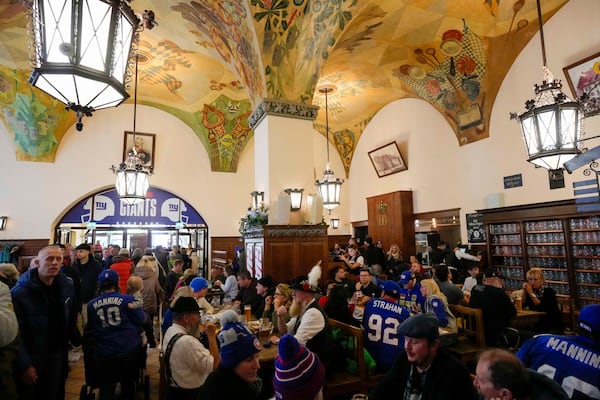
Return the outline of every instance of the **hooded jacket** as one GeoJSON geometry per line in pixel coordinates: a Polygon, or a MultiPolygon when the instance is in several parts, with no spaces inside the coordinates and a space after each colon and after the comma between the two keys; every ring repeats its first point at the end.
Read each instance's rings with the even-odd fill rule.
{"type": "Polygon", "coordinates": [[[149,315],[156,315],[158,304],[158,297],[162,291],[158,281],[157,273],[150,267],[139,263],[135,268],[134,275],[141,277],[143,281],[142,294],[144,311],[149,315]]]}

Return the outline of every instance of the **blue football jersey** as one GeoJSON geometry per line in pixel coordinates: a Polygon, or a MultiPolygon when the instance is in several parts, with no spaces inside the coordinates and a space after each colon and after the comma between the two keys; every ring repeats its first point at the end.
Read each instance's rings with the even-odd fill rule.
{"type": "Polygon", "coordinates": [[[423,312],[424,302],[425,300],[421,293],[420,289],[421,285],[417,282],[414,287],[410,290],[402,287],[399,294],[399,305],[406,307],[412,314],[414,305],[418,306],[419,312],[423,312]]]}
{"type": "Polygon", "coordinates": [[[528,368],[538,371],[559,383],[567,393],[572,400],[579,400],[600,399],[600,347],[590,339],[580,336],[566,336],[545,334],[537,336],[524,343],[517,355],[528,368]]]}
{"type": "Polygon", "coordinates": [[[403,350],[403,337],[397,333],[398,326],[410,316],[407,309],[394,302],[382,299],[371,299],[365,306],[363,317],[363,322],[365,342],[364,346],[374,359],[378,368],[384,370],[390,368],[398,356],[403,350]]]}

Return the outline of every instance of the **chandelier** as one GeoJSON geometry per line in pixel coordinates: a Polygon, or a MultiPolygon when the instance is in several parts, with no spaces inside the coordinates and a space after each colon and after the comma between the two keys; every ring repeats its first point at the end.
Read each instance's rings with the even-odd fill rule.
{"type": "Polygon", "coordinates": [[[535,99],[529,100],[525,103],[526,111],[520,114],[511,113],[511,119],[517,119],[520,123],[528,154],[528,161],[538,166],[552,170],[563,169],[563,164],[580,153],[580,143],[582,139],[583,131],[582,127],[583,107],[579,101],[571,99],[561,91],[562,85],[560,80],[554,79],[547,66],[540,0],[537,0],[537,8],[543,63],[544,80],[541,85],[535,84],[535,99]]]}
{"type": "Polygon", "coordinates": [[[129,97],[125,88],[131,46],[136,40],[136,30],[144,28],[151,29],[155,24],[153,11],[146,11],[140,19],[128,5],[131,0],[29,0],[29,9],[32,19],[30,34],[33,40],[33,69],[28,82],[66,105],[66,109],[75,111],[77,115],[76,130],[83,130],[82,116],[90,117],[94,111],[119,105],[129,97]]]}
{"type": "Polygon", "coordinates": [[[319,193],[323,200],[323,207],[327,209],[331,214],[331,211],[340,205],[341,186],[344,180],[336,177],[330,167],[329,142],[328,106],[328,94],[333,93],[336,88],[334,85],[324,85],[318,88],[319,93],[325,94],[325,107],[327,151],[327,162],[323,177],[315,182],[318,189],[319,193]]]}
{"type": "Polygon", "coordinates": [[[129,204],[134,204],[144,200],[149,186],[149,177],[153,172],[152,167],[146,168],[136,149],[135,143],[136,135],[137,99],[138,79],[138,66],[140,55],[136,55],[135,68],[134,112],[133,113],[133,134],[132,141],[133,145],[131,151],[128,152],[125,159],[118,167],[112,166],[111,169],[116,175],[116,182],[115,187],[120,199],[129,204]]]}

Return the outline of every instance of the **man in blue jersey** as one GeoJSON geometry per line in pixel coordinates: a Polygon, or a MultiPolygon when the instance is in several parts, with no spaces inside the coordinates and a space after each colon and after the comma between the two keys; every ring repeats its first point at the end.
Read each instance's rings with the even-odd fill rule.
{"type": "Polygon", "coordinates": [[[100,400],[114,399],[116,383],[121,382],[121,399],[135,399],[135,383],[138,372],[141,348],[141,339],[139,333],[139,329],[145,321],[145,315],[142,308],[129,308],[128,305],[135,299],[130,295],[118,293],[119,281],[119,276],[116,271],[108,269],[101,272],[98,277],[98,283],[101,295],[88,302],[88,324],[85,330],[93,330],[95,337],[95,357],[99,375],[100,400]]]}
{"type": "Polygon", "coordinates": [[[398,304],[398,299],[401,288],[395,281],[388,280],[383,283],[383,297],[370,299],[365,306],[362,323],[364,328],[365,347],[374,359],[378,370],[388,370],[393,364],[396,359],[403,349],[404,344],[402,336],[396,332],[400,324],[410,316],[408,310],[398,304]]]}
{"type": "Polygon", "coordinates": [[[425,300],[420,289],[420,285],[417,281],[415,273],[409,270],[406,270],[401,273],[399,282],[402,287],[399,294],[399,305],[406,307],[411,314],[422,312],[425,300]]]}
{"type": "Polygon", "coordinates": [[[567,393],[571,399],[576,400],[600,399],[600,303],[584,307],[579,313],[578,331],[579,335],[567,336],[549,334],[539,335],[529,340],[522,346],[517,355],[527,367],[544,374],[559,383],[567,393]]]}

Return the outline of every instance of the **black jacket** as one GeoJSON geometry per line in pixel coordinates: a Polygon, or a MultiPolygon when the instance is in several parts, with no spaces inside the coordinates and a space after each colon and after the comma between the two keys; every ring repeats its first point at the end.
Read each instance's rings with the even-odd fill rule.
{"type": "Polygon", "coordinates": [[[495,346],[503,334],[505,328],[509,326],[511,321],[516,315],[516,310],[509,297],[503,289],[488,285],[477,285],[472,289],[469,303],[469,307],[481,309],[484,327],[485,337],[487,346],[495,346]]]}
{"type": "MultiPolygon", "coordinates": [[[[439,348],[438,353],[426,374],[422,390],[421,400],[476,400],[477,396],[469,373],[464,365],[457,359],[447,353],[443,348],[439,348]]],[[[402,352],[392,367],[387,373],[381,382],[373,389],[369,395],[370,400],[404,399],[404,390],[410,374],[411,366],[407,358],[406,352],[402,352]]]]}

